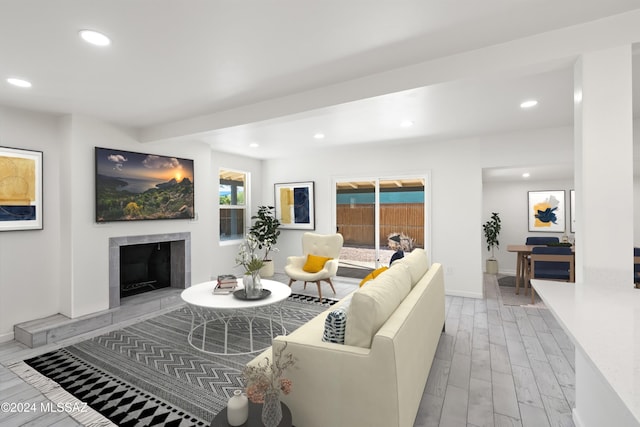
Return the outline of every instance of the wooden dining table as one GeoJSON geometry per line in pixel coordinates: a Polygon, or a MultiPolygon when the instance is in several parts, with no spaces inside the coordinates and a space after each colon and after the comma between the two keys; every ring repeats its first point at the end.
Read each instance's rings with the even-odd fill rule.
{"type": "MultiPolygon", "coordinates": [[[[527,283],[527,279],[526,275],[527,271],[527,260],[529,256],[532,252],[533,248],[541,246],[548,246],[546,245],[531,245],[522,244],[518,245],[507,245],[507,252],[513,252],[517,253],[516,268],[516,294],[519,294],[520,285],[521,281],[524,285],[525,291],[526,295],[527,283]]],[[[572,247],[572,251],[575,249],[572,247]]]]}

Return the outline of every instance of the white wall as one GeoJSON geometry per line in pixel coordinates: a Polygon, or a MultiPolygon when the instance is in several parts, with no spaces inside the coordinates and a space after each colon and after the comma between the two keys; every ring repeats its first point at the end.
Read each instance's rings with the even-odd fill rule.
{"type": "Polygon", "coordinates": [[[43,230],[0,232],[0,341],[13,338],[13,323],[55,314],[59,311],[60,271],[60,229],[58,225],[61,213],[59,205],[60,191],[59,184],[59,145],[57,121],[51,116],[0,107],[0,145],[7,147],[43,151],[43,230]]]}
{"type": "MultiPolygon", "coordinates": [[[[640,176],[635,174],[634,179],[634,241],[634,247],[640,247],[640,176]]],[[[640,136],[637,138],[640,139],[640,136]]]]}
{"type": "MultiPolygon", "coordinates": [[[[573,238],[574,234],[570,233],[569,192],[573,188],[573,180],[547,180],[523,179],[518,181],[500,182],[485,182],[483,186],[483,205],[482,224],[490,219],[491,212],[499,212],[501,220],[501,231],[499,236],[500,246],[495,251],[500,273],[515,275],[516,265],[516,254],[507,251],[507,246],[511,244],[524,244],[528,236],[553,236],[561,239],[564,234],[573,238]],[[565,219],[566,233],[528,232],[528,191],[541,191],[543,190],[565,190],[565,219]]],[[[491,254],[487,249],[483,233],[482,243],[483,264],[491,254]]]]}
{"type": "MultiPolygon", "coordinates": [[[[261,171],[261,161],[212,152],[207,144],[191,142],[142,144],[137,142],[132,132],[87,117],[69,116],[61,118],[14,109],[0,108],[0,145],[43,151],[44,162],[44,229],[39,231],[0,232],[0,342],[13,339],[13,325],[59,313],[72,317],[78,317],[108,308],[108,242],[110,237],[162,233],[191,232],[192,283],[202,282],[221,271],[228,271],[233,262],[237,247],[220,247],[218,243],[218,218],[217,211],[219,166],[244,170],[259,178],[261,171]],[[94,150],[96,146],[194,159],[196,220],[163,220],[96,224],[94,218],[94,150]]],[[[251,197],[256,200],[261,200],[260,186],[255,185],[251,197]]]]}
{"type": "Polygon", "coordinates": [[[213,242],[212,236],[213,225],[211,221],[213,205],[211,201],[215,182],[211,174],[211,160],[209,147],[203,144],[191,143],[182,143],[178,145],[138,143],[130,132],[87,117],[72,116],[70,126],[70,141],[64,141],[70,148],[60,166],[71,170],[68,179],[63,180],[63,220],[69,220],[71,233],[70,247],[63,255],[62,262],[70,265],[70,276],[62,279],[62,294],[64,299],[71,302],[68,310],[62,313],[73,318],[109,308],[108,277],[109,266],[108,261],[109,238],[114,237],[163,233],[191,232],[192,281],[200,281],[210,276],[210,263],[204,262],[212,252],[213,242]],[[95,188],[94,175],[95,171],[94,146],[114,148],[131,151],[194,159],[195,206],[198,216],[197,220],[169,220],[128,222],[96,223],[94,206],[95,188]]]}
{"type": "MultiPolygon", "coordinates": [[[[527,236],[556,236],[561,238],[564,233],[540,233],[528,232],[527,213],[527,192],[541,190],[565,190],[566,204],[566,235],[571,238],[575,238],[574,234],[570,232],[569,191],[575,187],[572,179],[556,180],[534,179],[520,179],[509,182],[484,182],[483,187],[483,197],[482,224],[490,218],[491,212],[499,212],[502,220],[502,229],[499,238],[501,244],[499,250],[496,250],[496,258],[499,264],[499,272],[503,274],[515,274],[516,255],[507,251],[507,245],[524,243],[527,236]]],[[[634,246],[640,247],[640,120],[635,120],[634,125],[634,162],[635,166],[634,187],[634,246]]],[[[482,238],[482,244],[483,264],[490,255],[482,238]]],[[[607,211],[603,220],[609,220],[611,212],[607,211]]],[[[562,153],[561,158],[565,158],[569,153],[562,153]]],[[[554,162],[558,163],[554,154],[554,162]]],[[[535,137],[535,132],[530,135],[535,137]]]]}
{"type": "Polygon", "coordinates": [[[634,160],[634,247],[640,247],[640,120],[635,119],[633,132],[634,138],[634,154],[633,152],[634,160]]]}
{"type": "MultiPolygon", "coordinates": [[[[571,164],[573,153],[572,129],[568,128],[557,128],[514,134],[508,134],[439,142],[388,143],[383,146],[366,146],[336,147],[290,158],[264,161],[263,194],[269,203],[273,203],[273,183],[315,180],[316,198],[316,231],[326,233],[335,231],[331,183],[334,177],[385,176],[394,175],[431,174],[432,206],[427,207],[431,214],[431,226],[432,260],[444,264],[446,290],[448,294],[475,297],[482,297],[483,250],[482,245],[483,201],[482,168],[489,167],[548,164],[548,152],[554,151],[554,161],[571,164]]],[[[275,258],[277,271],[282,271],[287,255],[301,252],[300,237],[303,231],[283,230],[278,245],[280,251],[275,258]]]]}

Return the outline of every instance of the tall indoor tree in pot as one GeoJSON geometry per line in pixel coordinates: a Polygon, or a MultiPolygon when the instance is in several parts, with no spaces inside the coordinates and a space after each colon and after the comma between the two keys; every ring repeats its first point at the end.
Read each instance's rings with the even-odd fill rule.
{"type": "Polygon", "coordinates": [[[255,221],[249,230],[249,234],[255,237],[258,243],[258,249],[264,250],[264,254],[263,258],[264,266],[260,271],[261,277],[272,277],[274,274],[274,263],[269,257],[270,251],[277,251],[276,245],[280,230],[278,230],[280,224],[279,220],[275,218],[275,207],[271,206],[259,206],[256,214],[251,219],[255,221]]]}
{"type": "Polygon", "coordinates": [[[494,254],[494,247],[499,249],[499,242],[498,238],[501,228],[501,221],[497,212],[493,212],[490,220],[487,221],[483,226],[484,233],[488,251],[491,250],[491,257],[486,262],[486,273],[491,274],[497,274],[498,270],[498,264],[494,254]]]}

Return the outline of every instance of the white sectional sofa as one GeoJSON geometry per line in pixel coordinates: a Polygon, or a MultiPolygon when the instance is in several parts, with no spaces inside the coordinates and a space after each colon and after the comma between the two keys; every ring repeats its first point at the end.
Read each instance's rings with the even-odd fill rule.
{"type": "MultiPolygon", "coordinates": [[[[292,412],[293,424],[299,427],[395,427],[412,427],[414,422],[445,320],[444,284],[442,266],[435,263],[429,266],[426,253],[421,249],[416,249],[402,259],[393,263],[392,267],[289,335],[276,337],[272,345],[277,349],[287,343],[286,352],[291,352],[297,360],[295,367],[287,371],[286,376],[293,381],[293,391],[282,398],[292,412]],[[345,345],[322,341],[327,314],[344,304],[348,304],[345,345]]],[[[269,349],[249,363],[254,364],[272,355],[269,349]]]]}

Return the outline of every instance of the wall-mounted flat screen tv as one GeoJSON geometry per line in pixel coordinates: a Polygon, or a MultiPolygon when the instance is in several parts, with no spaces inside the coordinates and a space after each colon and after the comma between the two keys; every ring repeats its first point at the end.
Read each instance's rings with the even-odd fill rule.
{"type": "Polygon", "coordinates": [[[194,160],[150,154],[138,153],[114,149],[95,147],[96,222],[172,219],[194,219],[194,160]]]}

